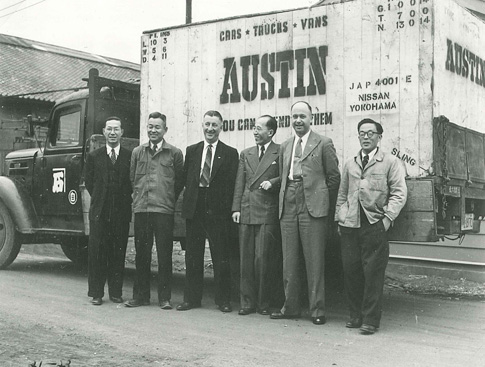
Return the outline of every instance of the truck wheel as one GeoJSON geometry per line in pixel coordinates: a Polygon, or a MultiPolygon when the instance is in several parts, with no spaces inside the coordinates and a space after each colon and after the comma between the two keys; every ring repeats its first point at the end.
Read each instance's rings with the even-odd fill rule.
{"type": "Polygon", "coordinates": [[[18,237],[13,220],[7,207],[0,200],[0,269],[4,269],[10,265],[14,261],[18,254],[20,250],[21,244],[18,237]]]}
{"type": "Polygon", "coordinates": [[[87,265],[88,259],[88,255],[87,242],[81,240],[79,241],[67,242],[61,244],[61,248],[67,258],[77,265],[83,266],[87,265]]]}

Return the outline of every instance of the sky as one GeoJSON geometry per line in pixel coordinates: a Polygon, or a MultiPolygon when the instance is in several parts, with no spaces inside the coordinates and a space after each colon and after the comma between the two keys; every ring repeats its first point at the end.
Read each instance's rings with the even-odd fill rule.
{"type": "MultiPolygon", "coordinates": [[[[24,38],[133,62],[139,63],[140,55],[140,37],[144,31],[184,24],[186,1],[181,0],[0,0],[0,33],[24,38]]],[[[221,18],[279,10],[307,7],[319,1],[315,0],[192,0],[192,21],[197,22],[221,18]]]]}

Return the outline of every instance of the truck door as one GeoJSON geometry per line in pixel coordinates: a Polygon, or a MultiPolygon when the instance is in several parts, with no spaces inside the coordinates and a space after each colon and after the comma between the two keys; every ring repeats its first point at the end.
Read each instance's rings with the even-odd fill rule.
{"type": "Polygon", "coordinates": [[[35,200],[39,200],[37,209],[46,227],[59,230],[79,231],[83,229],[81,198],[79,188],[83,165],[83,154],[85,101],[72,101],[58,107],[51,116],[51,124],[44,153],[40,162],[40,194],[35,200]]]}

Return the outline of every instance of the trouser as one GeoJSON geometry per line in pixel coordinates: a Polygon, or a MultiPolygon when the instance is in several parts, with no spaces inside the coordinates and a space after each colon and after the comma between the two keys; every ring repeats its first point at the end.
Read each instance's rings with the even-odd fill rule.
{"type": "Polygon", "coordinates": [[[305,200],[302,181],[290,181],[286,189],[283,211],[280,224],[282,237],[283,265],[283,281],[285,293],[285,303],[281,311],[285,315],[300,315],[300,293],[302,272],[300,266],[303,259],[306,268],[309,303],[309,312],[312,317],[325,316],[325,253],[327,226],[327,217],[314,218],[309,214],[305,200]]]}
{"type": "Polygon", "coordinates": [[[351,318],[362,318],[363,323],[378,327],[380,326],[383,290],[385,277],[385,272],[389,257],[389,246],[386,232],[382,220],[374,224],[370,224],[367,220],[365,214],[361,213],[361,228],[348,228],[340,226],[341,236],[341,248],[344,273],[344,282],[345,292],[348,300],[350,315],[351,318]]]}
{"type": "Polygon", "coordinates": [[[134,222],[136,258],[135,256],[136,273],[133,291],[133,298],[142,301],[150,301],[150,295],[151,257],[154,235],[156,244],[158,265],[157,285],[158,295],[158,301],[171,300],[172,266],[173,234],[174,220],[174,214],[154,213],[150,212],[148,213],[135,213],[135,224],[134,222]]]}
{"type": "Polygon", "coordinates": [[[186,268],[186,278],[184,294],[184,301],[197,305],[201,303],[203,291],[204,261],[205,243],[206,238],[208,239],[210,248],[213,267],[216,292],[215,297],[215,303],[220,306],[230,302],[231,294],[231,278],[229,257],[229,251],[231,247],[229,241],[230,215],[213,214],[207,207],[207,188],[199,188],[199,193],[195,213],[193,219],[186,219],[186,252],[185,256],[186,268]]]}
{"type": "Polygon", "coordinates": [[[104,220],[94,221],[90,221],[90,232],[88,248],[88,296],[95,298],[102,298],[104,295],[104,287],[107,280],[108,283],[108,289],[110,297],[121,297],[123,283],[125,260],[129,229],[129,221],[124,221],[114,218],[110,221],[104,220]]]}
{"type": "Polygon", "coordinates": [[[240,244],[240,258],[241,262],[240,269],[241,273],[240,286],[240,296],[241,308],[264,310],[273,307],[281,308],[282,304],[283,293],[282,278],[282,258],[281,249],[280,226],[277,224],[258,224],[254,225],[240,224],[239,236],[240,244]]]}

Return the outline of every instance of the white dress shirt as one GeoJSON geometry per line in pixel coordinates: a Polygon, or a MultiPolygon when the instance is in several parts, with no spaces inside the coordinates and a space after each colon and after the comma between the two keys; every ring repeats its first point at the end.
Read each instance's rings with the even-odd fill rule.
{"type": "Polygon", "coordinates": [[[218,140],[215,142],[210,144],[206,141],[204,139],[204,146],[203,150],[201,163],[200,176],[202,175],[204,165],[207,153],[207,149],[209,145],[212,145],[212,155],[211,164],[210,169],[211,167],[210,174],[212,171],[214,161],[215,153],[218,142],[218,140]]]}
{"type": "MultiPolygon", "coordinates": [[[[291,159],[290,164],[290,169],[288,177],[291,180],[293,180],[293,165],[295,154],[296,147],[300,137],[296,135],[295,137],[293,146],[291,159]]],[[[305,135],[301,137],[302,141],[301,145],[302,149],[302,155],[303,155],[308,138],[311,130],[309,130],[305,135]]]]}
{"type": "MultiPolygon", "coordinates": [[[[378,149],[377,146],[376,148],[367,154],[369,159],[368,158],[368,162],[370,162],[376,153],[378,149]]],[[[363,159],[366,154],[367,153],[364,153],[361,149],[361,160],[363,160],[363,159]]]]}
{"type": "Polygon", "coordinates": [[[163,139],[161,141],[156,144],[154,144],[151,142],[149,142],[149,145],[152,150],[153,150],[156,145],[157,150],[156,148],[157,153],[162,147],[163,139]]]}
{"type": "Polygon", "coordinates": [[[111,157],[111,153],[112,149],[116,150],[115,151],[116,160],[118,158],[120,150],[120,144],[113,148],[112,147],[107,144],[106,147],[107,151],[107,155],[110,157],[111,157]]]}
{"type": "MultiPolygon", "coordinates": [[[[265,150],[264,151],[266,155],[266,153],[268,148],[272,141],[271,139],[268,143],[264,144],[264,146],[265,150]]],[[[262,146],[258,144],[257,146],[258,152],[258,158],[260,158],[261,154],[261,148],[262,146]]]]}

